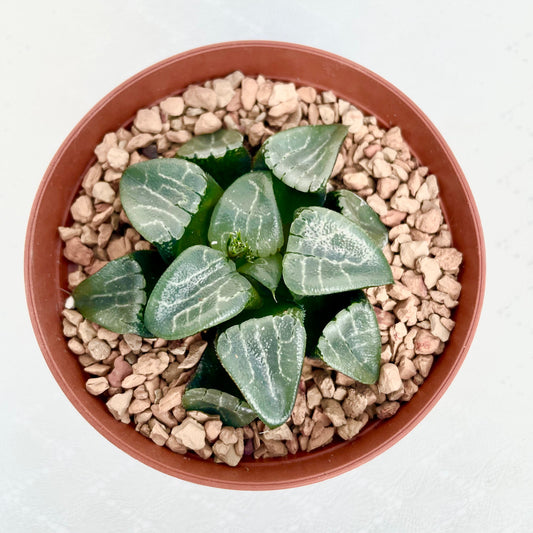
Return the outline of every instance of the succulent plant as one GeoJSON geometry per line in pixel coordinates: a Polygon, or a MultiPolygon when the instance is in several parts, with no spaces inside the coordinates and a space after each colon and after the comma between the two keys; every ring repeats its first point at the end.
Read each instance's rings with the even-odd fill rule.
{"type": "Polygon", "coordinates": [[[326,186],[348,129],[340,125],[295,127],[268,137],[252,160],[240,132],[224,130],[193,138],[179,149],[175,158],[147,160],[128,167],[120,180],[120,200],[132,225],[156,250],[136,252],[108,263],[73,290],[76,308],[88,319],[112,331],[175,340],[206,330],[210,342],[183,397],[184,408],[219,414],[225,425],[241,426],[258,417],[271,428],[286,422],[294,405],[305,355],[320,358],[329,366],[362,383],[374,383],[379,375],[381,339],[375,314],[362,289],[392,283],[391,269],[381,249],[388,240],[387,230],[365,201],[346,189],[326,194],[326,186]]]}

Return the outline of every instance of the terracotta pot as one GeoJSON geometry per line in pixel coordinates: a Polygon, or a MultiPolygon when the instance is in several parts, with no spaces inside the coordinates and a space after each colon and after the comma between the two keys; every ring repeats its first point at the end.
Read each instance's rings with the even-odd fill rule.
{"type": "Polygon", "coordinates": [[[281,489],[320,481],[357,467],[383,452],[408,433],[433,407],[450,384],[466,355],[479,319],[485,285],[485,256],[481,225],[474,201],[462,171],[444,140],[425,115],[404,95],[389,83],[359,65],[329,53],[293,44],[256,41],[245,41],[213,45],[183,53],[154,65],[129,79],[100,101],[80,122],[69,135],[53,159],[43,179],[34,202],[28,226],[25,253],[25,274],[27,301],[35,333],[47,363],[57,382],[78,411],[106,438],[133,457],[158,470],[188,481],[217,487],[252,490],[281,489]],[[438,357],[430,374],[418,393],[389,420],[370,424],[353,442],[335,442],[325,448],[284,458],[261,460],[244,460],[236,469],[201,459],[193,454],[182,456],[157,446],[130,427],[114,420],[102,400],[87,393],[84,386],[86,377],[77,360],[69,351],[62,333],[60,315],[65,298],[67,267],[57,229],[69,221],[69,209],[85,172],[94,161],[93,150],[105,133],[130,123],[138,109],[152,105],[164,97],[180,92],[189,84],[223,76],[235,70],[240,70],[248,75],[262,74],[271,79],[290,81],[324,90],[328,89],[370,114],[375,115],[383,126],[399,125],[414,154],[438,176],[446,220],[450,226],[455,244],[465,255],[460,278],[463,287],[460,302],[454,317],[457,324],[443,354],[438,357]]]}

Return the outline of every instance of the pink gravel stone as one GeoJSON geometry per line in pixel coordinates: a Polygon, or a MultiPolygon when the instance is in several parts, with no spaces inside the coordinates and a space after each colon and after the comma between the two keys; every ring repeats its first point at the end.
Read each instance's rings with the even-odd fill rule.
{"type": "Polygon", "coordinates": [[[112,387],[120,387],[124,378],[132,374],[133,372],[131,365],[125,361],[123,356],[118,356],[114,361],[114,367],[107,377],[109,382],[112,387]]]}

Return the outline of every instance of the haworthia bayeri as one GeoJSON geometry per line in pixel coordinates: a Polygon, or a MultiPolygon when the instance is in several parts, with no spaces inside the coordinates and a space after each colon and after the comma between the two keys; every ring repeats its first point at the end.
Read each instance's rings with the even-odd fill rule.
{"type": "Polygon", "coordinates": [[[198,244],[187,249],[179,255],[163,274],[153,290],[146,307],[145,316],[145,324],[154,335],[166,339],[180,339],[219,324],[238,314],[258,296],[248,280],[236,271],[234,263],[228,260],[222,252],[198,244]]]}
{"type": "Polygon", "coordinates": [[[214,206],[222,194],[222,190],[218,184],[198,166],[188,161],[179,159],[159,159],[137,163],[127,168],[120,181],[120,196],[123,207],[131,223],[142,236],[157,247],[162,256],[170,263],[182,250],[193,244],[206,243],[207,232],[210,215],[214,206]]]}
{"type": "Polygon", "coordinates": [[[298,295],[320,295],[347,291],[372,286],[384,285],[393,282],[391,269],[383,253],[358,225],[340,214],[325,208],[317,207],[302,208],[291,225],[285,256],[283,260],[283,279],[289,290],[298,295]]]}
{"type": "Polygon", "coordinates": [[[293,313],[290,309],[281,315],[271,315],[256,319],[251,319],[226,329],[218,338],[216,346],[217,354],[222,364],[238,386],[248,403],[262,421],[270,427],[277,427],[287,420],[293,408],[299,383],[305,348],[305,331],[301,318],[301,310],[295,308],[293,313]]]}
{"type": "Polygon", "coordinates": [[[254,164],[254,168],[261,168],[268,167],[276,177],[289,186],[303,192],[315,192],[324,190],[335,164],[338,153],[349,129],[344,125],[335,124],[333,125],[305,126],[284,130],[273,135],[265,141],[257,155],[254,164]]]}
{"type": "Polygon", "coordinates": [[[253,421],[257,416],[256,414],[245,401],[225,392],[215,389],[197,388],[187,389],[182,398],[183,407],[187,410],[198,410],[208,414],[219,415],[221,420],[224,425],[235,427],[241,427],[246,425],[253,421]]]}
{"type": "Polygon", "coordinates": [[[381,337],[376,317],[373,308],[362,291],[358,291],[357,296],[352,304],[337,314],[333,320],[326,325],[318,342],[318,355],[324,360],[326,364],[361,383],[370,384],[375,383],[379,377],[381,354],[381,337]]]}
{"type": "Polygon", "coordinates": [[[152,336],[145,326],[143,320],[145,305],[154,286],[165,267],[159,255],[154,251],[138,251],[114,260],[108,263],[97,272],[79,284],[73,291],[73,296],[77,310],[87,319],[100,325],[111,331],[118,333],[133,333],[147,337],[152,336]]]}
{"type": "Polygon", "coordinates": [[[252,256],[261,257],[271,256],[280,250],[283,244],[283,230],[280,216],[274,195],[272,184],[272,177],[269,172],[261,171],[246,174],[237,179],[224,193],[215,208],[212,215],[208,235],[211,246],[228,254],[228,246],[232,238],[238,237],[252,256]]]}
{"type": "Polygon", "coordinates": [[[241,133],[235,130],[221,129],[214,133],[196,136],[179,148],[176,155],[191,161],[199,166],[213,177],[223,188],[227,188],[236,178],[250,171],[251,165],[251,158],[243,143],[243,137],[241,133]]]}
{"type": "Polygon", "coordinates": [[[343,189],[330,192],[327,196],[327,207],[331,207],[340,211],[340,213],[359,225],[368,235],[381,250],[389,242],[388,233],[388,228],[382,223],[377,214],[364,200],[351,191],[343,189]]]}
{"type": "Polygon", "coordinates": [[[281,278],[282,268],[282,257],[280,253],[266,257],[261,257],[254,259],[250,262],[247,262],[238,268],[238,271],[256,280],[272,292],[276,291],[281,278]]]}

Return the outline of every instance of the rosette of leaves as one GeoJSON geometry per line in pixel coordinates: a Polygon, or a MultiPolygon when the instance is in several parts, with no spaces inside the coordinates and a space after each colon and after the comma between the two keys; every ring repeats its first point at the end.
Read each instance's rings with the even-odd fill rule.
{"type": "Polygon", "coordinates": [[[381,339],[374,312],[361,288],[393,283],[390,267],[381,249],[387,241],[387,231],[371,208],[351,191],[335,191],[326,195],[326,186],[348,129],[342,125],[296,127],[273,135],[263,145],[252,160],[240,133],[227,131],[196,137],[178,149],[176,158],[145,161],[128,167],[120,181],[120,196],[125,211],[134,228],[155,247],[153,251],[137,252],[113,261],[78,286],[73,293],[76,306],[85,317],[113,331],[174,340],[207,330],[211,341],[183,398],[184,407],[219,414],[225,424],[243,426],[258,416],[268,427],[276,427],[288,420],[295,401],[305,355],[322,358],[328,365],[362,383],[374,383],[379,375],[381,339]]]}

